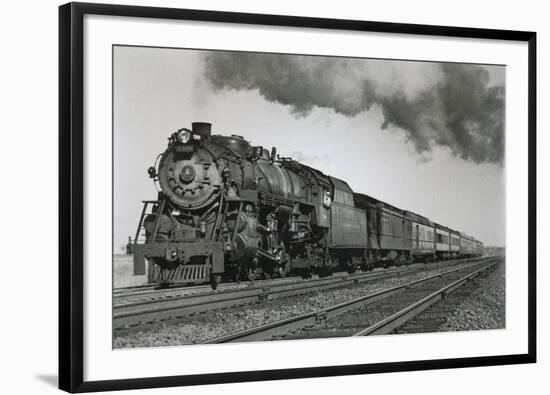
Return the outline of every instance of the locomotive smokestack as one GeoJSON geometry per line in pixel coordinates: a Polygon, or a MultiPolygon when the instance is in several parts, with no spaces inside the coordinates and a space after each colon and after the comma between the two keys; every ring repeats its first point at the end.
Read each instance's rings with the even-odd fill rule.
{"type": "Polygon", "coordinates": [[[201,122],[193,122],[192,125],[192,131],[193,133],[201,136],[201,137],[206,136],[210,136],[211,134],[211,129],[212,125],[211,123],[201,122]]]}

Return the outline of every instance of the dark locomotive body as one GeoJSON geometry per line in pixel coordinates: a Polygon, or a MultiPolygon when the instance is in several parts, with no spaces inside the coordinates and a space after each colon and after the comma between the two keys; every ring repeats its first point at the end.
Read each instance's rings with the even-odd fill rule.
{"type": "Polygon", "coordinates": [[[369,270],[377,265],[406,264],[413,262],[481,255],[484,246],[472,237],[437,224],[424,217],[398,208],[363,194],[354,193],[347,183],[289,158],[279,157],[274,149],[270,152],[262,147],[252,146],[240,136],[211,135],[211,124],[194,122],[192,130],[181,129],[170,137],[168,147],[148,173],[159,189],[158,200],[145,202],[131,251],[134,255],[134,274],[149,273],[149,281],[163,283],[196,283],[210,281],[214,287],[224,279],[239,281],[244,278],[283,276],[291,272],[307,277],[314,273],[324,276],[335,270],[369,270]]]}

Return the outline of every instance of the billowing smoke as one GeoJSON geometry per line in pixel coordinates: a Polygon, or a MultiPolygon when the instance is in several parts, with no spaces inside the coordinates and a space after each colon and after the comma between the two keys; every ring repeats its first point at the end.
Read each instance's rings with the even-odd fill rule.
{"type": "Polygon", "coordinates": [[[504,154],[504,86],[492,84],[488,70],[481,66],[460,64],[393,61],[307,56],[230,52],[210,52],[205,57],[205,78],[215,90],[256,90],[267,100],[289,106],[291,111],[297,116],[307,116],[315,107],[331,109],[337,113],[352,117],[378,106],[384,117],[382,128],[394,127],[402,129],[419,154],[430,152],[435,145],[447,147],[458,157],[478,163],[502,163],[504,154]]]}

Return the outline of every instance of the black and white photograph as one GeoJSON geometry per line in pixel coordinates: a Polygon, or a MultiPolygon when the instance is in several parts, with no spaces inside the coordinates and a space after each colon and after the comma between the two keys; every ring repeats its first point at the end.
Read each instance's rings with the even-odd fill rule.
{"type": "Polygon", "coordinates": [[[112,205],[112,324],[112,348],[125,349],[259,341],[302,341],[310,339],[445,332],[451,342],[456,331],[500,331],[506,328],[506,264],[506,249],[506,65],[417,60],[143,46],[112,45],[112,205]]]}
{"type": "Polygon", "coordinates": [[[100,0],[94,3],[34,0],[8,3],[1,26],[3,35],[2,88],[3,256],[2,394],[94,393],[215,395],[348,394],[450,395],[546,393],[550,363],[550,341],[544,341],[550,322],[550,271],[545,261],[550,219],[550,134],[544,132],[550,124],[550,77],[550,26],[544,3],[465,0],[453,3],[430,0],[369,2],[342,0],[337,2],[226,0],[100,0]]]}

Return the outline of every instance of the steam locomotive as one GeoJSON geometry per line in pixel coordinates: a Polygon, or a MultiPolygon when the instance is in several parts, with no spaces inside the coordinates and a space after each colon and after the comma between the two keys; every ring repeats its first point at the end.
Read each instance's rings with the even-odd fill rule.
{"type": "Polygon", "coordinates": [[[212,135],[210,123],[194,122],[191,129],[182,128],[170,136],[167,148],[147,172],[159,190],[157,200],[144,201],[132,249],[135,275],[148,273],[149,281],[162,284],[210,282],[214,289],[222,281],[252,280],[257,277],[285,276],[291,273],[307,278],[314,274],[326,276],[337,270],[371,270],[378,265],[400,265],[420,261],[480,256],[484,245],[475,238],[434,222],[423,216],[403,210],[369,196],[352,191],[346,182],[289,158],[279,156],[274,148],[269,151],[260,146],[253,146],[241,136],[212,135]]]}

